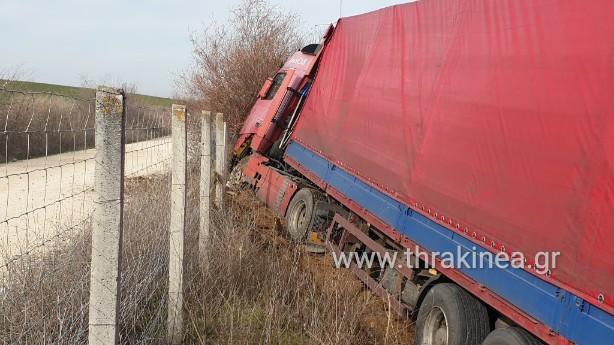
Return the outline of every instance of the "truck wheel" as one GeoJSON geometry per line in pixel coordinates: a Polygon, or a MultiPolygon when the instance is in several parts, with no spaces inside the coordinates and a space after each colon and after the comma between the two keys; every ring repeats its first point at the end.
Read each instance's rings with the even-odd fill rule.
{"type": "Polygon", "coordinates": [[[286,214],[286,225],[291,239],[297,242],[304,242],[311,220],[314,208],[314,195],[312,190],[308,188],[302,188],[293,197],[288,207],[286,214]]]}
{"type": "Polygon", "coordinates": [[[227,187],[232,190],[236,190],[241,188],[245,184],[243,180],[243,171],[247,165],[250,156],[246,156],[239,161],[232,169],[227,182],[227,187]]]}
{"type": "Polygon", "coordinates": [[[480,344],[489,333],[489,321],[486,307],[467,292],[454,284],[442,283],[434,286],[426,295],[419,309],[416,332],[416,344],[423,345],[473,345],[480,344]]]}
{"type": "Polygon", "coordinates": [[[542,345],[542,343],[533,336],[523,329],[518,327],[510,327],[508,328],[501,328],[494,331],[489,334],[481,345],[542,345]]]}
{"type": "Polygon", "coordinates": [[[284,152],[284,150],[279,147],[281,142],[281,139],[277,139],[272,145],[269,152],[269,157],[273,159],[278,161],[282,160],[284,152]]]}

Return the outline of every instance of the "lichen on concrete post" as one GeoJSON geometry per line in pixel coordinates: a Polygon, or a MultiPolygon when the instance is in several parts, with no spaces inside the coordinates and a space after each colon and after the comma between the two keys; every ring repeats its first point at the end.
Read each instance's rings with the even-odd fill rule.
{"type": "Polygon", "coordinates": [[[183,303],[183,276],[184,242],[186,206],[186,185],[187,163],[187,138],[186,121],[187,111],[185,106],[173,104],[172,109],[172,176],[171,199],[171,218],[169,236],[169,287],[168,310],[168,340],[170,344],[181,344],[183,337],[183,319],[182,315],[183,303]]]}
{"type": "Polygon", "coordinates": [[[124,134],[125,113],[124,96],[124,91],[100,86],[96,92],[95,141],[96,152],[95,159],[94,203],[92,237],[91,278],[89,308],[89,325],[88,344],[113,344],[118,343],[119,339],[117,326],[119,307],[121,279],[121,261],[123,200],[125,143],[124,134]]]}
{"type": "Polygon", "coordinates": [[[224,117],[222,113],[216,113],[215,126],[216,135],[215,139],[216,147],[215,151],[216,155],[215,163],[216,181],[216,187],[215,191],[216,199],[216,205],[219,210],[222,210],[223,206],[223,201],[225,181],[226,149],[226,138],[224,117]]]}
{"type": "Polygon", "coordinates": [[[201,262],[205,265],[208,259],[207,248],[209,243],[210,225],[210,206],[211,184],[212,158],[212,117],[210,111],[203,111],[201,123],[201,143],[200,172],[201,176],[200,181],[200,224],[199,247],[199,253],[201,262]]]}

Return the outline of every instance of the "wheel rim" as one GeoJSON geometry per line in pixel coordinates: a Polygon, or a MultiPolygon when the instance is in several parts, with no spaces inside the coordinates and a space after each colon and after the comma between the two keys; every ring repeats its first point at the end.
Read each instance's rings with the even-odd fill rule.
{"type": "Polygon", "coordinates": [[[433,307],[429,313],[426,317],[425,323],[424,334],[424,345],[448,345],[448,329],[446,316],[443,310],[438,307],[433,307]]]}
{"type": "Polygon", "coordinates": [[[300,240],[303,234],[301,233],[302,229],[305,224],[307,220],[306,221],[307,206],[305,202],[301,200],[294,206],[292,214],[291,223],[293,228],[292,234],[296,240],[300,240]]]}

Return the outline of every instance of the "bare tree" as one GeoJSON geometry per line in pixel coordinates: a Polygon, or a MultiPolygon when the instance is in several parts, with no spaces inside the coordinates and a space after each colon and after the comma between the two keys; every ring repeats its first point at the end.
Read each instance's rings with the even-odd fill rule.
{"type": "Polygon", "coordinates": [[[191,41],[194,47],[193,56],[193,66],[179,75],[175,82],[179,96],[190,101],[192,108],[223,112],[231,130],[236,131],[240,128],[264,80],[275,72],[291,53],[302,46],[305,41],[304,36],[301,32],[302,22],[298,14],[285,11],[268,3],[264,0],[244,0],[240,6],[232,10],[228,21],[224,23],[214,23],[199,33],[191,34],[191,41]]]}
{"type": "Polygon", "coordinates": [[[138,94],[138,85],[134,82],[130,82],[124,81],[119,78],[113,79],[111,75],[107,74],[97,79],[94,79],[86,75],[80,75],[81,82],[81,86],[87,88],[95,90],[97,86],[102,85],[109,86],[115,88],[124,90],[127,94],[138,94]]]}

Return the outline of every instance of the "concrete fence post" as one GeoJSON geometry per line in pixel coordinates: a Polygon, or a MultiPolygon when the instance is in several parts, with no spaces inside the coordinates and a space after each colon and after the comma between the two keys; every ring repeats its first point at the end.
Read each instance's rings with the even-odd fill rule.
{"type": "Polygon", "coordinates": [[[170,344],[181,344],[183,339],[183,317],[182,313],[183,303],[183,271],[184,249],[184,236],[186,209],[186,186],[187,164],[187,139],[186,120],[187,112],[185,106],[173,104],[172,109],[172,176],[171,199],[171,214],[169,240],[169,286],[168,309],[168,340],[170,344]]]}
{"type": "Polygon", "coordinates": [[[223,206],[224,189],[225,185],[226,155],[226,138],[224,117],[222,113],[216,113],[215,126],[216,135],[215,139],[216,147],[215,153],[216,153],[215,165],[216,179],[216,205],[219,210],[222,210],[223,206]]]}
{"type": "Polygon", "coordinates": [[[210,227],[210,206],[211,184],[212,158],[212,117],[210,111],[202,111],[201,128],[201,165],[200,170],[201,174],[200,185],[200,224],[199,247],[199,254],[201,260],[205,265],[208,259],[207,250],[209,241],[210,227]]]}
{"type": "Polygon", "coordinates": [[[115,344],[119,342],[118,327],[118,321],[121,279],[121,260],[122,230],[125,147],[125,116],[124,93],[120,90],[99,86],[96,91],[95,144],[96,149],[95,158],[94,203],[92,237],[91,278],[89,306],[89,325],[88,344],[115,344]]]}

